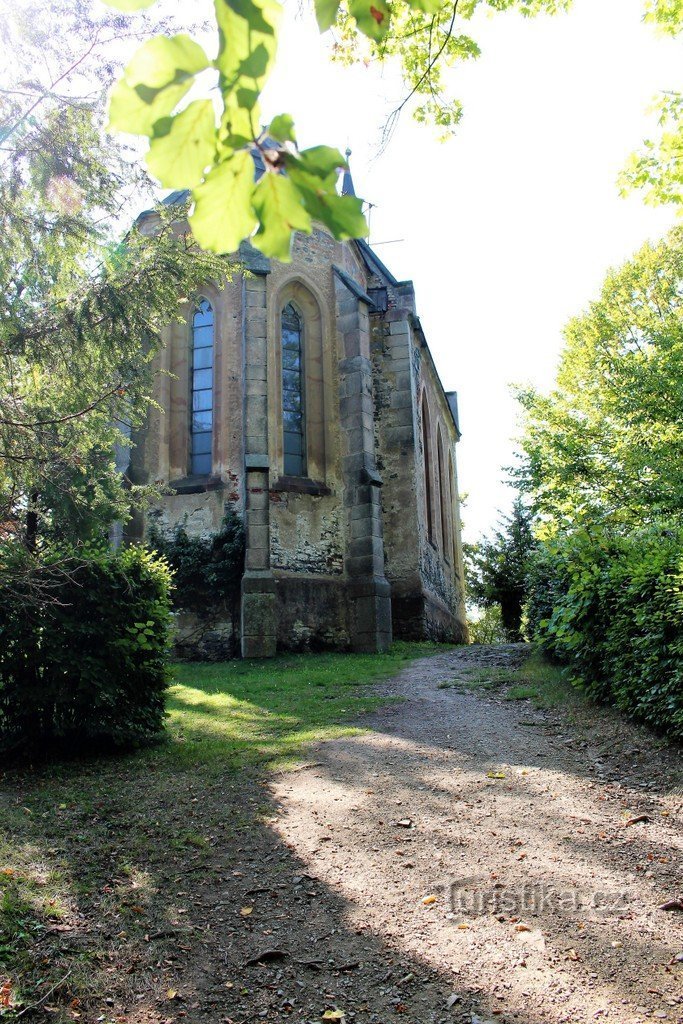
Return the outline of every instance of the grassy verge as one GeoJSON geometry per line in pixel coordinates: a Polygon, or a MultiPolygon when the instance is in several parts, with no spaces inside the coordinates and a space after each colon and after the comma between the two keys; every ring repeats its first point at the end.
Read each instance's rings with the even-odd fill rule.
{"type": "Polygon", "coordinates": [[[287,766],[305,757],[309,743],[359,732],[358,719],[381,702],[370,684],[395,674],[411,660],[444,650],[440,645],[398,643],[384,655],[285,655],[270,661],[176,665],[168,702],[169,720],[166,740],[155,748],[131,755],[5,772],[0,789],[0,1015],[4,1020],[99,1021],[109,1024],[123,1019],[108,1007],[147,987],[159,960],[151,936],[188,921],[197,889],[225,880],[226,865],[239,863],[239,846],[263,828],[262,817],[269,812],[266,796],[244,776],[287,766]]]}
{"type": "Polygon", "coordinates": [[[529,657],[521,666],[514,668],[502,668],[492,667],[484,669],[462,670],[457,677],[442,682],[439,687],[489,692],[494,693],[509,701],[530,700],[536,708],[543,709],[562,707],[568,710],[586,702],[585,696],[571,685],[560,667],[552,664],[538,651],[533,651],[529,657]]]}

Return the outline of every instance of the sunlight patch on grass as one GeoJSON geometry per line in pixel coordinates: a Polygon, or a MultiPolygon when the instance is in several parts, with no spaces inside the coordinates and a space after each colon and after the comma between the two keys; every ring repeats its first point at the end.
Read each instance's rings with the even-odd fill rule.
{"type": "Polygon", "coordinates": [[[386,654],[286,654],[267,661],[235,661],[219,663],[188,663],[176,665],[168,700],[169,741],[165,748],[166,755],[184,764],[199,761],[236,767],[271,762],[277,767],[293,763],[306,745],[318,741],[358,734],[359,726],[350,724],[387,700],[373,695],[368,685],[400,670],[407,661],[447,649],[444,645],[396,643],[386,654]]]}

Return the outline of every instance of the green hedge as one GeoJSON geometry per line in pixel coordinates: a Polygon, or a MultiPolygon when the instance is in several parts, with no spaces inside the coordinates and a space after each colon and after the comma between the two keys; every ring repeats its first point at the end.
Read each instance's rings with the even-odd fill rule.
{"type": "Polygon", "coordinates": [[[0,586],[0,750],[4,752],[33,751],[60,747],[68,750],[139,745],[156,737],[163,728],[170,608],[170,570],[165,562],[141,547],[130,547],[118,553],[93,549],[77,557],[47,558],[22,585],[0,586]]]}
{"type": "Polygon", "coordinates": [[[528,622],[535,638],[550,655],[568,665],[572,680],[594,698],[612,703],[623,712],[679,741],[683,740],[683,529],[657,525],[625,537],[612,536],[596,531],[576,533],[560,541],[543,544],[534,561],[529,581],[528,622]]]}

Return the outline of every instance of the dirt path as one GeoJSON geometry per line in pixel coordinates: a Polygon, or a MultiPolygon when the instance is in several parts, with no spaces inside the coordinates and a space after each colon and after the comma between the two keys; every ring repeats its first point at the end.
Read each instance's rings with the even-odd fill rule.
{"type": "MultiPolygon", "coordinates": [[[[410,663],[400,676],[381,686],[388,703],[363,723],[368,732],[311,748],[307,766],[273,777],[212,762],[178,761],[172,775],[152,757],[117,759],[66,769],[63,783],[26,773],[0,792],[0,804],[13,805],[16,836],[0,836],[0,860],[18,849],[39,881],[58,862],[63,882],[62,906],[42,920],[24,952],[34,995],[15,1020],[61,1024],[230,1024],[342,1021],[348,1024],[513,1024],[683,1022],[683,912],[656,909],[665,901],[683,897],[683,765],[677,753],[604,711],[586,707],[537,711],[529,701],[507,701],[504,689],[471,688],[472,681],[518,667],[527,654],[519,647],[470,647],[410,663]]],[[[9,932],[21,933],[32,908],[21,904],[9,932]]],[[[10,881],[20,870],[0,869],[10,881]]]]}
{"type": "MultiPolygon", "coordinates": [[[[319,987],[318,1004],[346,1010],[347,1020],[436,1022],[461,1021],[585,1022],[604,1019],[626,1024],[648,1020],[683,1021],[683,912],[657,910],[664,901],[683,897],[683,841],[680,757],[609,714],[586,708],[572,726],[561,711],[536,711],[529,702],[509,702],[494,693],[463,691],[445,685],[472,672],[519,664],[525,650],[513,647],[466,648],[413,663],[384,688],[387,695],[404,698],[373,715],[368,734],[321,745],[312,755],[313,765],[280,777],[271,788],[277,811],[271,825],[287,849],[305,866],[294,880],[293,896],[308,907],[278,933],[299,956],[360,965],[336,972],[319,987]],[[320,942],[320,914],[336,917],[336,931],[320,942]]],[[[293,975],[281,967],[276,984],[282,992],[293,975]]],[[[301,1001],[291,1009],[299,1019],[314,1019],[301,1001]]]]}

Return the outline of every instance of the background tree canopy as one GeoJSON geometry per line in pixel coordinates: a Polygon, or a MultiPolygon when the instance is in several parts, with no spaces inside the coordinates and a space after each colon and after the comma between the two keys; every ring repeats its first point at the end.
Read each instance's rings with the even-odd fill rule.
{"type": "Polygon", "coordinates": [[[219,277],[229,269],[227,262],[202,251],[160,214],[159,229],[153,236],[129,228],[131,204],[151,195],[149,181],[124,146],[104,133],[106,94],[121,67],[112,57],[112,44],[124,38],[142,38],[149,30],[109,11],[92,17],[89,4],[71,1],[52,5],[52,15],[62,27],[58,35],[42,9],[3,4],[2,37],[12,65],[12,81],[0,90],[1,149],[0,154],[0,277],[3,283],[0,343],[0,575],[6,580],[30,572],[30,560],[47,544],[74,545],[103,534],[114,518],[126,519],[138,494],[134,488],[123,488],[115,464],[115,449],[127,447],[129,430],[145,417],[151,388],[150,363],[162,325],[178,318],[178,298],[208,278],[219,277]],[[27,552],[29,565],[20,571],[15,542],[27,552]]]}
{"type": "Polygon", "coordinates": [[[566,664],[574,682],[593,696],[613,703],[626,713],[680,740],[683,728],[683,456],[683,229],[675,228],[661,243],[645,245],[630,261],[607,276],[600,298],[569,324],[555,391],[546,396],[529,391],[519,395],[526,415],[518,480],[540,514],[539,539],[527,576],[527,620],[531,634],[550,655],[566,664]]]}
{"type": "Polygon", "coordinates": [[[683,461],[680,454],[683,423],[683,229],[677,227],[659,244],[646,244],[627,264],[607,275],[600,298],[568,325],[555,391],[546,396],[530,390],[518,393],[525,415],[522,465],[514,473],[545,520],[558,528],[588,524],[627,528],[665,517],[680,518],[683,505],[683,461]]]}

